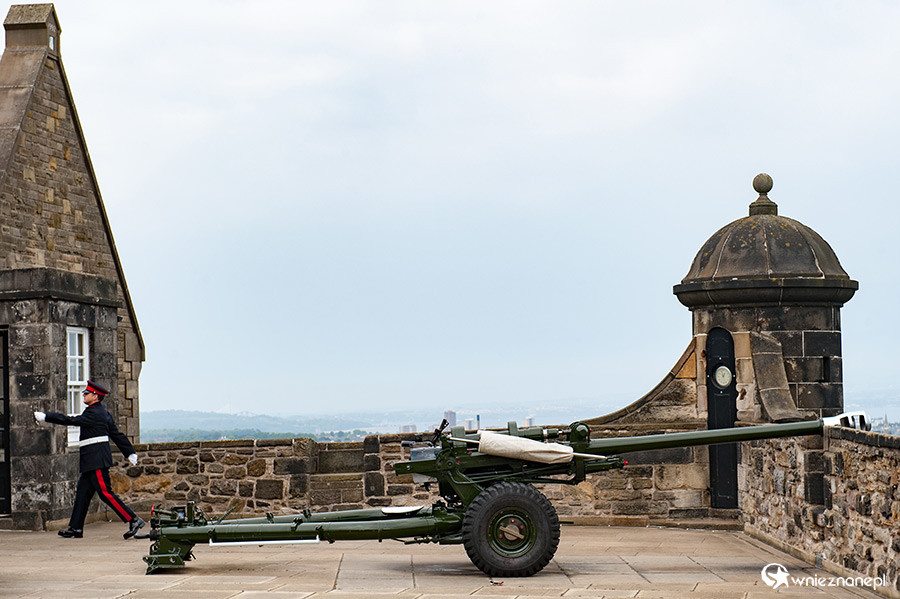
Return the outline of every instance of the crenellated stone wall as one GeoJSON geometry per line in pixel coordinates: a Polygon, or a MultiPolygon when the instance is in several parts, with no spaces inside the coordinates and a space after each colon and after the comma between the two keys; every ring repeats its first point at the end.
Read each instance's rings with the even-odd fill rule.
{"type": "Polygon", "coordinates": [[[840,428],[827,428],[825,438],[781,439],[745,443],[740,470],[742,510],[746,532],[810,562],[818,562],[828,570],[842,576],[884,577],[888,584],[879,591],[889,596],[900,597],[900,437],[840,428]]]}
{"type": "Polygon", "coordinates": [[[708,450],[705,446],[640,452],[622,455],[629,464],[623,469],[609,471],[590,476],[587,481],[574,486],[564,485],[542,485],[541,490],[554,504],[561,518],[581,524],[660,526],[674,525],[685,520],[695,520],[695,526],[704,526],[702,519],[718,517],[718,528],[739,527],[738,514],[735,510],[712,510],[709,504],[708,450]]]}
{"type": "Polygon", "coordinates": [[[149,511],[150,506],[195,501],[207,512],[218,514],[231,510],[236,514],[285,513],[306,509],[321,511],[429,502],[435,495],[414,485],[410,476],[397,476],[390,465],[396,461],[409,458],[409,449],[401,445],[402,441],[422,441],[422,435],[371,435],[362,443],[318,443],[308,438],[261,440],[238,440],[151,444],[135,446],[142,459],[134,468],[122,460],[121,469],[111,472],[114,490],[139,511],[149,511]]]}

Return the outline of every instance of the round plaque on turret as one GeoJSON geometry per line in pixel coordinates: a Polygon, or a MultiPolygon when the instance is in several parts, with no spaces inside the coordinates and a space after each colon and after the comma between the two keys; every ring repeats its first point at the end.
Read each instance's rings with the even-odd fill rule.
{"type": "Polygon", "coordinates": [[[733,380],[733,373],[726,365],[720,365],[714,370],[712,378],[713,384],[720,389],[727,389],[731,384],[733,380]]]}

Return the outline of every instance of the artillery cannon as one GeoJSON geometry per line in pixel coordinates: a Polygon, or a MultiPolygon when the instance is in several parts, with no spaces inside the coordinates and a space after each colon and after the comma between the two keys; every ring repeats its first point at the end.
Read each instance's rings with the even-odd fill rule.
{"type": "Polygon", "coordinates": [[[213,521],[195,503],[152,511],[150,532],[136,537],[153,540],[149,555],[143,557],[149,574],[164,568],[182,567],[194,557],[191,549],[198,543],[216,545],[332,542],[342,540],[397,540],[407,544],[422,543],[463,544],[471,561],[488,576],[530,576],[540,571],[552,560],[559,542],[560,526],[556,511],[543,494],[534,487],[534,483],[577,484],[585,480],[587,474],[622,468],[627,464],[618,454],[639,451],[714,444],[803,435],[821,435],[823,420],[630,437],[591,439],[589,426],[577,421],[564,430],[538,427],[519,428],[511,421],[505,433],[487,432],[468,434],[462,426],[445,433],[446,421],[435,432],[431,442],[411,447],[411,460],[392,464],[397,475],[411,474],[428,488],[436,482],[440,499],[430,506],[392,507],[284,515],[225,520],[229,513],[213,521]]]}

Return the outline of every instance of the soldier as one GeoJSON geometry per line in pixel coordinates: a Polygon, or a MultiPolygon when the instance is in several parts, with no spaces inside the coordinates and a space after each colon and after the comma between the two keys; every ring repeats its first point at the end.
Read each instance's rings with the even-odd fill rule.
{"type": "Polygon", "coordinates": [[[52,412],[46,413],[35,411],[34,415],[37,421],[80,427],[80,476],[77,487],[75,500],[68,528],[57,533],[64,538],[82,538],[84,521],[92,498],[95,493],[125,522],[129,524],[129,530],[122,535],[126,539],[132,538],[146,522],[137,515],[112,492],[108,470],[114,464],[109,443],[111,439],[133,465],[137,465],[138,457],[127,437],[118,430],[110,414],[100,402],[109,392],[96,383],[89,380],[83,394],[83,403],[87,406],[81,415],[71,417],[64,414],[52,412]]]}

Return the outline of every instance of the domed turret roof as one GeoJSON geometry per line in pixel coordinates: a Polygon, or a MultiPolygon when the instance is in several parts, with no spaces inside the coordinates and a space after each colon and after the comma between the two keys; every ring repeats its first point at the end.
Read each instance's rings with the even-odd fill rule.
{"type": "Polygon", "coordinates": [[[730,223],[711,236],[697,254],[686,277],[673,289],[680,302],[691,308],[714,305],[763,304],[842,304],[851,298],[859,284],[849,278],[829,244],[812,229],[795,220],[778,215],[777,205],[766,196],[774,184],[768,174],[759,174],[752,183],[760,197],[750,205],[749,216],[730,223]]]}

